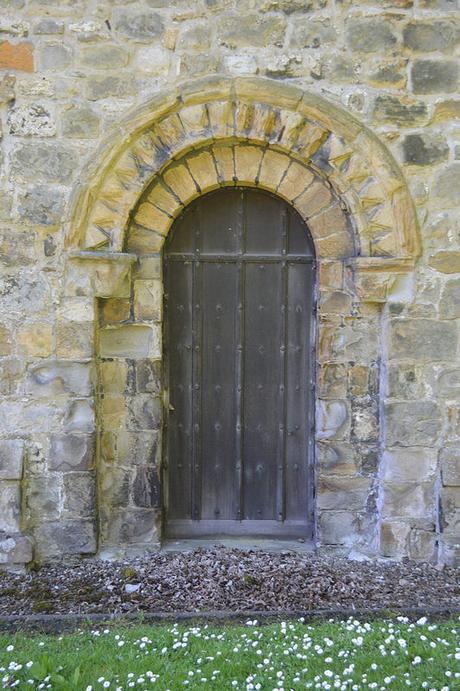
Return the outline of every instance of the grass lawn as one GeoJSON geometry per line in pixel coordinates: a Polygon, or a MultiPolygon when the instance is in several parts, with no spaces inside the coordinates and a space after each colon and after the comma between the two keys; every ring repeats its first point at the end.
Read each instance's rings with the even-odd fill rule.
{"type": "Polygon", "coordinates": [[[306,689],[420,689],[452,691],[460,689],[460,617],[440,623],[430,623],[423,618],[414,624],[401,617],[394,620],[328,622],[313,624],[297,621],[263,625],[251,620],[244,625],[138,625],[130,627],[114,626],[59,636],[44,635],[0,634],[0,688],[65,689],[83,691],[105,689],[217,689],[271,690],[306,689]]]}

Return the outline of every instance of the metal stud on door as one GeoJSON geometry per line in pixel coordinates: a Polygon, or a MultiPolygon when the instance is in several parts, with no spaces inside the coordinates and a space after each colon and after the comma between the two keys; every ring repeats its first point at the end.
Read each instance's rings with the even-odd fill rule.
{"type": "Polygon", "coordinates": [[[164,493],[167,537],[244,535],[278,537],[312,537],[313,475],[315,261],[313,244],[307,227],[295,210],[273,194],[247,188],[223,188],[193,201],[175,222],[164,249],[165,293],[165,376],[169,403],[166,411],[164,493]]]}

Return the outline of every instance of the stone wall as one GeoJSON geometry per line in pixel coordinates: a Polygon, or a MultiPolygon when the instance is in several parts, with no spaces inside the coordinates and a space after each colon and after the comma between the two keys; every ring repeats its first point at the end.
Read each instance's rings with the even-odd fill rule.
{"type": "MultiPolygon", "coordinates": [[[[159,542],[159,469],[161,462],[161,240],[186,200],[174,162],[220,139],[239,152],[250,143],[307,167],[327,182],[353,230],[353,249],[339,250],[319,221],[313,233],[320,261],[317,458],[318,543],[341,552],[453,562],[458,557],[460,496],[460,366],[458,362],[458,319],[460,315],[460,122],[459,9],[457,0],[342,1],[322,0],[155,0],[89,3],[83,0],[0,0],[0,199],[1,293],[0,562],[9,565],[121,547],[154,548],[159,542]],[[184,107],[178,136],[172,125],[179,104],[184,107]],[[244,76],[269,77],[269,82],[240,80],[244,76]],[[415,204],[418,222],[413,219],[407,189],[415,204]],[[165,207],[172,187],[175,208],[165,207]],[[162,148],[154,138],[162,126],[162,148]],[[167,190],[160,199],[158,184],[167,190]]],[[[250,155],[240,168],[200,185],[201,165],[192,175],[196,194],[220,184],[260,184],[283,195],[282,176],[260,181],[260,165],[250,180],[250,155]]],[[[303,208],[306,221],[318,212],[303,208]]]]}

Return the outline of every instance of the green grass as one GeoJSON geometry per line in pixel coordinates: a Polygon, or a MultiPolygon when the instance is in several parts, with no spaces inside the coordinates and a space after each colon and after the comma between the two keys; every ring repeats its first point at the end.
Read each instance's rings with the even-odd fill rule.
{"type": "Polygon", "coordinates": [[[416,624],[400,618],[393,620],[326,622],[311,625],[298,621],[261,625],[255,622],[238,625],[211,626],[206,624],[111,627],[80,631],[63,636],[11,634],[0,634],[0,688],[28,688],[84,690],[113,689],[237,689],[354,689],[422,689],[451,691],[460,689],[460,618],[440,623],[432,623],[420,620],[416,624]]]}

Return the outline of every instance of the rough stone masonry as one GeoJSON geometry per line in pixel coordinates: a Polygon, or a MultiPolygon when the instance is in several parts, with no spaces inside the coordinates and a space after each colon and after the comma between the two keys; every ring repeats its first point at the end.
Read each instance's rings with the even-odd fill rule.
{"type": "Polygon", "coordinates": [[[456,563],[460,540],[460,373],[458,334],[460,311],[460,17],[458,0],[100,0],[0,0],[0,245],[1,265],[0,366],[0,564],[10,568],[75,555],[118,554],[157,549],[161,541],[162,315],[161,248],[172,221],[191,199],[220,185],[239,184],[262,187],[290,201],[309,224],[318,257],[317,379],[315,477],[316,544],[323,550],[344,555],[456,563]]]}

